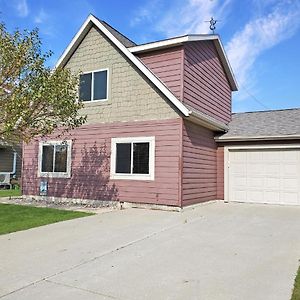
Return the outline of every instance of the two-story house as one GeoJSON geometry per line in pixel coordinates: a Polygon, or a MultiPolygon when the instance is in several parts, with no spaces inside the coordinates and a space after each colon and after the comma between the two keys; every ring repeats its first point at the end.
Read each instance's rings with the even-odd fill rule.
{"type": "MultiPolygon", "coordinates": [[[[248,129],[240,136],[243,121],[248,115],[236,114],[232,121],[231,106],[231,93],[237,90],[237,85],[220,39],[218,35],[187,35],[151,43],[137,45],[106,23],[90,14],[57,63],[56,67],[70,68],[74,73],[80,73],[79,98],[85,103],[81,113],[88,115],[87,123],[64,137],[64,141],[49,137],[44,140],[37,140],[23,147],[23,195],[38,198],[40,194],[57,199],[77,201],[118,201],[122,203],[151,204],[162,206],[181,207],[206,201],[221,199],[252,202],[251,190],[256,188],[257,180],[249,188],[247,183],[253,176],[247,170],[257,164],[263,170],[266,159],[261,156],[269,154],[271,163],[289,156],[300,163],[300,152],[296,145],[296,135],[290,142],[290,147],[278,147],[279,142],[262,141],[263,137],[258,128],[254,135],[248,129]],[[229,171],[228,162],[229,156],[234,168],[229,171]],[[288,156],[284,150],[289,149],[288,156]],[[271,149],[265,149],[270,144],[271,149]]],[[[300,188],[291,185],[292,193],[287,201],[293,203],[300,200],[300,188]]],[[[294,170],[293,180],[300,180],[300,167],[294,170]]],[[[258,202],[268,200],[263,189],[258,202]]],[[[255,126],[248,120],[247,126],[255,126]]],[[[264,120],[263,113],[257,113],[264,120]]],[[[256,124],[260,129],[264,124],[256,124]]],[[[258,178],[266,173],[258,173],[258,178]]],[[[300,111],[295,110],[299,117],[300,111]]]]}

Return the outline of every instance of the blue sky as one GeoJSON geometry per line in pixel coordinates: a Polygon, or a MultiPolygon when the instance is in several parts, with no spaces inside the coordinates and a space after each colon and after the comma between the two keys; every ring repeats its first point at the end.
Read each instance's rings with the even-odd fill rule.
{"type": "Polygon", "coordinates": [[[53,65],[76,33],[90,12],[109,23],[137,43],[142,43],[188,33],[209,33],[207,20],[212,16],[218,20],[216,33],[220,34],[239,85],[239,91],[234,93],[233,100],[233,112],[300,107],[300,77],[299,73],[300,63],[300,0],[159,0],[133,0],[129,1],[99,0],[54,0],[50,1],[42,0],[0,0],[0,19],[5,22],[8,30],[39,27],[44,50],[51,50],[55,52],[48,64],[53,65]]]}

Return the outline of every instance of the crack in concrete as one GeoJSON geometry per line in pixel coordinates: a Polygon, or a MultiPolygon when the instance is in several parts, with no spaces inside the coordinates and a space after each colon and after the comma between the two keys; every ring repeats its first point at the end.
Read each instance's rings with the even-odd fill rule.
{"type": "MultiPolygon", "coordinates": [[[[101,254],[83,262],[72,266],[56,273],[45,277],[12,291],[3,295],[0,295],[0,299],[20,291],[34,285],[40,283],[40,282],[49,280],[49,279],[80,267],[91,262],[104,257],[111,254],[140,242],[153,237],[159,234],[167,231],[182,225],[185,225],[185,223],[178,223],[178,224],[164,228],[160,230],[147,235],[139,239],[130,242],[126,244],[101,254]]],[[[195,221],[202,218],[196,218],[196,219],[188,223],[196,222],[195,221]]]]}
{"type": "Polygon", "coordinates": [[[61,283],[54,281],[46,279],[43,281],[47,282],[57,285],[63,286],[66,287],[72,288],[86,292],[101,296],[110,298],[111,299],[115,299],[117,300],[120,299],[113,296],[105,294],[91,290],[82,288],[67,284],[63,283],[61,283]]]}

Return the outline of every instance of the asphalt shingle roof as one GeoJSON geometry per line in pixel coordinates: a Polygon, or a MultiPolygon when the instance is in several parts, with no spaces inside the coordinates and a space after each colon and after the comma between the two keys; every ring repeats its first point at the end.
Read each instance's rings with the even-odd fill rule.
{"type": "Polygon", "coordinates": [[[110,33],[114,35],[114,37],[120,41],[126,48],[136,46],[136,44],[124,35],[122,34],[114,28],[104,21],[97,18],[106,28],[110,33]]]}
{"type": "Polygon", "coordinates": [[[295,109],[276,110],[270,111],[265,111],[242,113],[236,113],[232,115],[232,120],[229,124],[229,131],[218,138],[221,139],[226,139],[240,137],[247,137],[274,136],[300,135],[300,108],[295,109]]]}

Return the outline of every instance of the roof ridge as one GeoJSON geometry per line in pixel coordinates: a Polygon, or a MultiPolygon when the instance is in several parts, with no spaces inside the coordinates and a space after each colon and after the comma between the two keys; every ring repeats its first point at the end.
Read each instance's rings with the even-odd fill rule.
{"type": "Polygon", "coordinates": [[[300,107],[294,107],[296,108],[291,108],[275,109],[263,110],[259,111],[255,111],[241,112],[232,113],[232,115],[248,114],[257,113],[263,113],[272,112],[287,111],[296,110],[300,110],[300,107]]]}
{"type": "Polygon", "coordinates": [[[105,21],[100,19],[96,16],[92,14],[89,15],[91,15],[95,18],[105,26],[110,28],[118,34],[127,40],[134,45],[128,46],[126,47],[132,47],[137,46],[137,44],[125,35],[115,28],[105,21]]]}
{"type": "Polygon", "coordinates": [[[183,34],[185,35],[171,36],[173,37],[164,38],[143,43],[141,44],[137,44],[137,46],[141,46],[155,43],[167,41],[180,38],[191,36],[195,37],[200,36],[220,36],[217,34],[183,34]]]}

